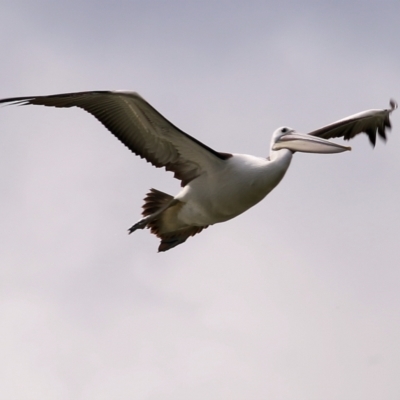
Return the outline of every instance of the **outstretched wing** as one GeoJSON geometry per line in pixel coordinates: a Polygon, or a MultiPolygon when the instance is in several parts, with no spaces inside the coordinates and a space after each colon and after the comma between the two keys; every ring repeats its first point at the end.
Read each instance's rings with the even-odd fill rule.
{"type": "Polygon", "coordinates": [[[231,156],[230,154],[220,153],[210,148],[182,131],[167,120],[138,94],[133,92],[111,91],[93,91],[89,92],[70,93],[45,96],[39,96],[21,97],[2,99],[0,103],[11,103],[23,105],[32,104],[63,108],[76,107],[84,109],[95,117],[114,135],[133,152],[157,167],[165,167],[168,171],[173,171],[176,178],[180,180],[183,187],[196,177],[218,165],[231,156]]]}
{"type": "Polygon", "coordinates": [[[345,118],[311,132],[307,134],[314,136],[317,136],[325,139],[329,139],[338,137],[342,137],[346,140],[349,140],[361,133],[366,133],[368,136],[371,144],[375,147],[377,132],[382,139],[386,141],[386,128],[391,128],[390,117],[390,113],[397,108],[397,103],[392,99],[390,102],[390,109],[370,110],[359,113],[345,118]]]}

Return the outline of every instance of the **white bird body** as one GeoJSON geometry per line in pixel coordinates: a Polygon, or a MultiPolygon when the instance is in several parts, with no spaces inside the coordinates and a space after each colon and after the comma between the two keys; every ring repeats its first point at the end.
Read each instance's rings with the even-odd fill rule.
{"type": "Polygon", "coordinates": [[[377,131],[381,138],[386,139],[386,128],[391,128],[389,114],[398,106],[392,99],[390,109],[364,111],[338,121],[305,135],[286,127],[278,128],[272,135],[269,158],[263,158],[242,154],[219,153],[178,129],[136,93],[124,92],[96,91],[43,96],[19,97],[0,100],[0,103],[33,104],[65,108],[80,107],[93,115],[123,143],[132,151],[157,167],[161,167],[174,172],[176,178],[181,180],[182,190],[174,197],[154,189],[147,194],[143,208],[143,218],[129,229],[129,234],[138,229],[148,228],[162,240],[158,251],[165,251],[178,245],[210,225],[226,221],[239,215],[259,202],[279,184],[289,167],[294,153],[298,151],[314,153],[338,153],[351,149],[329,141],[330,138],[341,137],[348,140],[363,132],[367,134],[371,143],[375,145],[377,131]]]}
{"type": "Polygon", "coordinates": [[[176,217],[180,221],[186,225],[205,226],[227,221],[241,214],[259,202],[276,187],[284,176],[290,164],[293,152],[283,149],[275,152],[272,160],[243,154],[233,154],[225,163],[224,168],[219,168],[214,171],[208,171],[192,181],[174,198],[184,203],[176,217]]]}

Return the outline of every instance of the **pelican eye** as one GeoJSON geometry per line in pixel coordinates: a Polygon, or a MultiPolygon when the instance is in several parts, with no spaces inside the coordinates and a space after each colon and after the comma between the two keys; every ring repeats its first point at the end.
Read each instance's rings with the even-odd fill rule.
{"type": "Polygon", "coordinates": [[[287,129],[286,127],[282,129],[281,132],[284,133],[288,132],[288,127],[287,129]]]}

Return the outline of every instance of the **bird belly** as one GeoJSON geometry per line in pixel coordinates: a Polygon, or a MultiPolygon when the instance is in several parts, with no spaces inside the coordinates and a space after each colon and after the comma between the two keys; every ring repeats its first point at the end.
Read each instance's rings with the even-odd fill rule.
{"type": "Polygon", "coordinates": [[[289,161],[286,168],[277,168],[263,159],[254,158],[258,161],[258,165],[253,161],[251,168],[244,167],[242,163],[235,162],[227,168],[212,175],[206,174],[200,176],[188,184],[177,197],[186,204],[179,211],[178,218],[186,224],[191,225],[204,226],[226,221],[239,215],[261,201],[269,192],[273,190],[283,177],[289,165],[289,161]]]}

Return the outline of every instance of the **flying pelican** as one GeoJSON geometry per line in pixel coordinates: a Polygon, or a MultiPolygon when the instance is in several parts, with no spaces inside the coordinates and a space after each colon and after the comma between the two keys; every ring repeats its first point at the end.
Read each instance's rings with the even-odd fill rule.
{"type": "Polygon", "coordinates": [[[162,252],[170,249],[186,241],[188,237],[196,234],[211,225],[232,219],[258,203],[277,186],[284,176],[295,152],[318,153],[339,153],[352,149],[327,140],[333,138],[341,137],[348,140],[363,132],[367,134],[372,145],[375,145],[377,134],[386,141],[386,128],[391,128],[390,113],[397,108],[397,103],[391,99],[389,109],[377,109],[365,111],[345,118],[306,134],[301,134],[288,127],[281,127],[273,133],[270,146],[270,154],[267,159],[243,154],[222,153],[214,150],[179,129],[166,119],[137,93],[120,91],[91,91],[43,96],[18,97],[2,99],[0,103],[10,103],[22,105],[40,105],[63,108],[78,107],[90,113],[135,154],[145,159],[156,167],[163,167],[168,171],[174,172],[174,177],[180,180],[182,188],[175,197],[152,188],[144,200],[142,218],[127,231],[131,234],[138,229],[149,228],[151,232],[162,240],[157,251],[162,252]]]}

